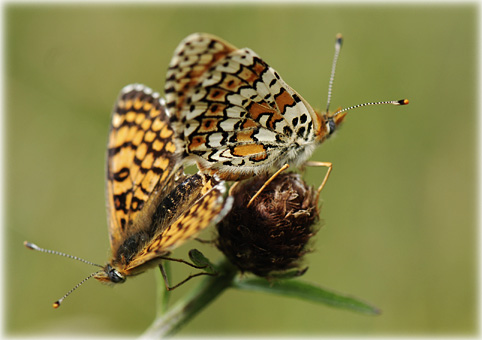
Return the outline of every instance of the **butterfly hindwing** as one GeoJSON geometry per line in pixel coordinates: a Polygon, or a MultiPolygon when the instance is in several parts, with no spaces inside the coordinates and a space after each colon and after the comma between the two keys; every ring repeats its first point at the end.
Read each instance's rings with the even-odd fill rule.
{"type": "Polygon", "coordinates": [[[195,236],[211,224],[223,217],[229,209],[231,205],[231,198],[225,200],[223,196],[225,192],[224,182],[218,180],[213,177],[208,177],[199,173],[194,175],[189,176],[175,187],[169,195],[165,197],[162,203],[158,208],[159,216],[166,217],[165,211],[175,211],[167,219],[163,218],[162,222],[167,228],[157,228],[163,231],[153,236],[135,256],[130,262],[125,265],[125,271],[128,276],[139,271],[143,271],[145,266],[149,266],[151,261],[162,256],[195,236]]]}

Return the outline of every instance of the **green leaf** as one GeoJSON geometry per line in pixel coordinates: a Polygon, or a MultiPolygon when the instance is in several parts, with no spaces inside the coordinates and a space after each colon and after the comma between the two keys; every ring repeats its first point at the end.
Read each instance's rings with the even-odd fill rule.
{"type": "Polygon", "coordinates": [[[258,278],[251,278],[249,279],[239,279],[235,280],[233,287],[243,290],[253,291],[257,291],[275,294],[293,297],[313,302],[324,304],[333,307],[345,309],[355,312],[371,315],[376,315],[380,314],[380,310],[361,301],[353,297],[342,295],[313,284],[299,280],[282,280],[271,283],[264,279],[258,278]]]}

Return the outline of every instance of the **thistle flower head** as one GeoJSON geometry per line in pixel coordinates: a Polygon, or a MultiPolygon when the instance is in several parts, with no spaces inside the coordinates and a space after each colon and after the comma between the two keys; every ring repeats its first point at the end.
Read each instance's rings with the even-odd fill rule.
{"type": "Polygon", "coordinates": [[[294,270],[294,276],[303,274],[307,268],[301,268],[303,255],[309,251],[308,242],[316,232],[314,225],[318,218],[316,206],[316,192],[303,181],[300,175],[293,173],[282,173],[272,181],[248,207],[248,203],[265,182],[269,179],[268,175],[260,176],[237,184],[230,193],[234,198],[233,208],[223,220],[217,224],[218,237],[217,246],[242,272],[250,272],[266,278],[281,276],[288,271],[294,270]]]}

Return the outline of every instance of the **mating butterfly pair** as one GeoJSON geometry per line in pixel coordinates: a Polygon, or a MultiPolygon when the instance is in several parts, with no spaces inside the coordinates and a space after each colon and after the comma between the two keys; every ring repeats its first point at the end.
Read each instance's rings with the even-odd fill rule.
{"type": "MultiPolygon", "coordinates": [[[[185,241],[192,238],[214,221],[223,217],[230,207],[230,200],[224,200],[224,180],[240,180],[281,167],[286,164],[299,165],[305,163],[317,146],[336,130],[350,108],[333,112],[318,113],[295,91],[283,81],[279,74],[248,48],[239,49],[213,35],[196,33],[183,40],[175,51],[168,70],[165,88],[166,102],[150,89],[141,85],[129,85],[122,90],[113,113],[109,137],[107,159],[107,186],[108,220],[112,259],[101,270],[89,276],[104,282],[115,283],[124,282],[127,276],[136,275],[166,259],[166,255],[185,241]],[[195,162],[201,172],[190,176],[184,174],[182,165],[195,162]]],[[[408,100],[362,104],[354,107],[377,104],[404,105],[408,100]]],[[[60,254],[29,243],[24,244],[31,249],[60,254]]],[[[335,64],[341,45],[341,35],[336,43],[335,64]]],[[[53,305],[57,307],[72,290],[53,305]]],[[[334,72],[333,67],[329,90],[330,95],[334,72]]],[[[331,167],[331,163],[319,163],[325,166],[331,167]]],[[[328,172],[319,191],[326,181],[328,172]]]]}

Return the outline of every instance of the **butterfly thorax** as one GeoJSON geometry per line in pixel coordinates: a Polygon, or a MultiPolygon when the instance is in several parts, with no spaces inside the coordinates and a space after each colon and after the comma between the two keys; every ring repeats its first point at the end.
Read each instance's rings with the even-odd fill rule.
{"type": "Polygon", "coordinates": [[[299,136],[294,141],[289,143],[285,153],[277,161],[275,165],[279,168],[285,164],[288,164],[296,166],[300,166],[310,158],[316,147],[327,139],[335,132],[346,114],[338,115],[334,114],[337,112],[324,114],[316,111],[312,113],[314,129],[314,134],[307,136],[302,136],[298,133],[299,136]]]}
{"type": "Polygon", "coordinates": [[[136,255],[152,237],[147,231],[143,230],[130,236],[120,245],[115,254],[111,262],[115,265],[120,265],[124,266],[128,265],[131,261],[136,255]]]}

